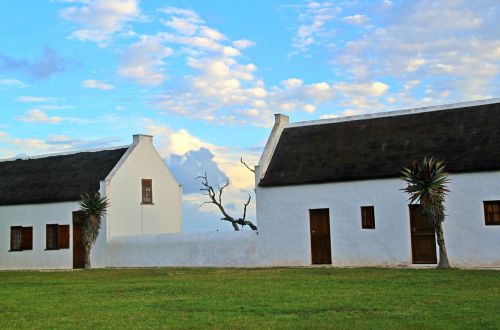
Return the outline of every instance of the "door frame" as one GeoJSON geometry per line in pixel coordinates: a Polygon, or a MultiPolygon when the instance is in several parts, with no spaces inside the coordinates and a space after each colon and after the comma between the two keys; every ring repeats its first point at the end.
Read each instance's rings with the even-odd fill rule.
{"type": "Polygon", "coordinates": [[[434,262],[421,261],[417,261],[415,255],[415,241],[413,227],[413,215],[412,210],[421,207],[421,205],[419,204],[409,204],[408,206],[409,214],[410,236],[411,248],[412,260],[412,264],[425,264],[432,265],[437,264],[437,255],[436,238],[435,229],[434,229],[432,237],[433,237],[433,247],[434,247],[433,251],[434,262]]]}
{"type": "MultiPolygon", "coordinates": [[[[77,242],[79,242],[82,238],[77,239],[77,228],[83,229],[83,221],[82,217],[83,213],[82,211],[73,211],[72,214],[72,263],[73,269],[84,269],[84,255],[81,255],[80,258],[75,258],[76,254],[80,252],[84,254],[86,252],[82,249],[76,247],[77,242]],[[77,263],[77,259],[80,259],[81,263],[77,263]]],[[[80,230],[80,236],[82,232],[80,230]]]]}
{"type": "Polygon", "coordinates": [[[309,227],[310,249],[310,256],[311,264],[316,265],[325,265],[332,264],[332,254],[331,237],[330,214],[330,208],[318,208],[314,209],[308,209],[309,219],[309,227]],[[327,237],[328,243],[327,259],[326,262],[316,263],[315,264],[314,259],[313,252],[314,254],[313,243],[313,239],[312,218],[312,214],[316,211],[325,211],[327,218],[326,224],[328,233],[327,237]]]}

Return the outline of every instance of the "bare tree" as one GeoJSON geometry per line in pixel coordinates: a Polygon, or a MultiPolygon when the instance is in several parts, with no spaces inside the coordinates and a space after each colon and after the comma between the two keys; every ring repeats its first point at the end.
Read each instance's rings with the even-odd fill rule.
{"type": "Polygon", "coordinates": [[[245,163],[243,159],[241,156],[240,162],[249,170],[255,174],[255,170],[250,167],[246,162],[245,163]]]}
{"type": "Polygon", "coordinates": [[[204,174],[206,175],[197,177],[196,179],[201,179],[202,188],[199,190],[209,197],[210,201],[204,203],[201,205],[208,204],[213,204],[217,206],[223,216],[221,220],[227,221],[231,223],[235,231],[241,231],[239,226],[243,227],[248,225],[252,230],[257,230],[257,226],[251,221],[246,219],[247,212],[247,208],[251,201],[251,197],[249,193],[248,200],[243,204],[244,208],[242,217],[238,218],[235,218],[228,214],[223,204],[222,200],[222,196],[224,189],[228,187],[230,183],[228,179],[225,184],[217,187],[217,191],[209,184],[208,179],[206,173],[204,174]]]}

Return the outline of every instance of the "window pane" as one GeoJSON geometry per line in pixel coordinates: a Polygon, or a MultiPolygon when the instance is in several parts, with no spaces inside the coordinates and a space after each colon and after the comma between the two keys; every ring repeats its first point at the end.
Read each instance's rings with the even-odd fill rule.
{"type": "Polygon", "coordinates": [[[152,202],[152,181],[147,179],[143,179],[142,182],[142,203],[151,204],[152,202]]]}
{"type": "Polygon", "coordinates": [[[57,239],[58,226],[56,225],[47,225],[46,228],[46,248],[49,249],[56,249],[58,248],[57,239]]]}
{"type": "Polygon", "coordinates": [[[485,215],[484,214],[485,220],[485,224],[488,225],[500,225],[500,201],[485,201],[484,203],[485,215]]]}
{"type": "Polygon", "coordinates": [[[375,228],[374,210],[374,206],[368,206],[364,207],[361,207],[362,227],[364,229],[371,229],[375,228]]]}
{"type": "Polygon", "coordinates": [[[11,250],[21,250],[22,228],[20,227],[11,227],[11,250]]]}

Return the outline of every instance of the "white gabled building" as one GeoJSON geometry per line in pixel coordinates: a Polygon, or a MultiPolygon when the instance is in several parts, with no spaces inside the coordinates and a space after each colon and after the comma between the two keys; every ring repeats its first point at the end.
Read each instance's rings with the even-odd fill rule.
{"type": "Polygon", "coordinates": [[[113,237],[120,236],[165,233],[177,233],[182,231],[182,195],[181,188],[152,144],[152,137],[145,135],[134,135],[132,145],[120,148],[37,157],[25,160],[16,160],[0,161],[0,269],[67,269],[83,267],[83,250],[79,240],[81,233],[81,220],[78,201],[80,194],[98,192],[109,199],[110,205],[104,218],[98,240],[91,252],[91,263],[93,267],[107,267],[107,243],[113,237]]]}
{"type": "Polygon", "coordinates": [[[276,122],[256,171],[257,220],[259,228],[260,261],[269,265],[293,265],[330,264],[341,266],[395,266],[437,263],[437,246],[433,229],[420,213],[418,207],[409,206],[408,195],[400,190],[406,186],[400,178],[400,170],[412,161],[429,156],[444,161],[450,174],[449,193],[446,199],[445,239],[451,265],[459,267],[500,267],[500,99],[306,122],[288,123],[288,116],[276,115],[276,122]]]}

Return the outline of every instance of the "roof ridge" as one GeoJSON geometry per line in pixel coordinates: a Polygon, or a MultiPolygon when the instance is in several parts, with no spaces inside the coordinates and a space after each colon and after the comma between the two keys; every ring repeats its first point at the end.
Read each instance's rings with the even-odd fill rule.
{"type": "Polygon", "coordinates": [[[405,109],[382,112],[377,112],[365,114],[324,119],[296,122],[287,124],[285,128],[289,128],[306,126],[326,124],[360,120],[380,118],[405,115],[422,113],[427,112],[444,110],[461,109],[468,107],[500,103],[500,97],[496,98],[486,99],[479,100],[460,102],[447,104],[405,109]]]}
{"type": "Polygon", "coordinates": [[[81,149],[68,150],[63,152],[57,152],[45,154],[35,155],[28,155],[27,158],[22,158],[14,156],[14,157],[0,159],[0,162],[20,160],[26,160],[39,159],[57,156],[61,156],[70,155],[87,152],[96,152],[121,149],[130,147],[130,145],[122,145],[120,146],[116,146],[99,148],[81,149]]]}

